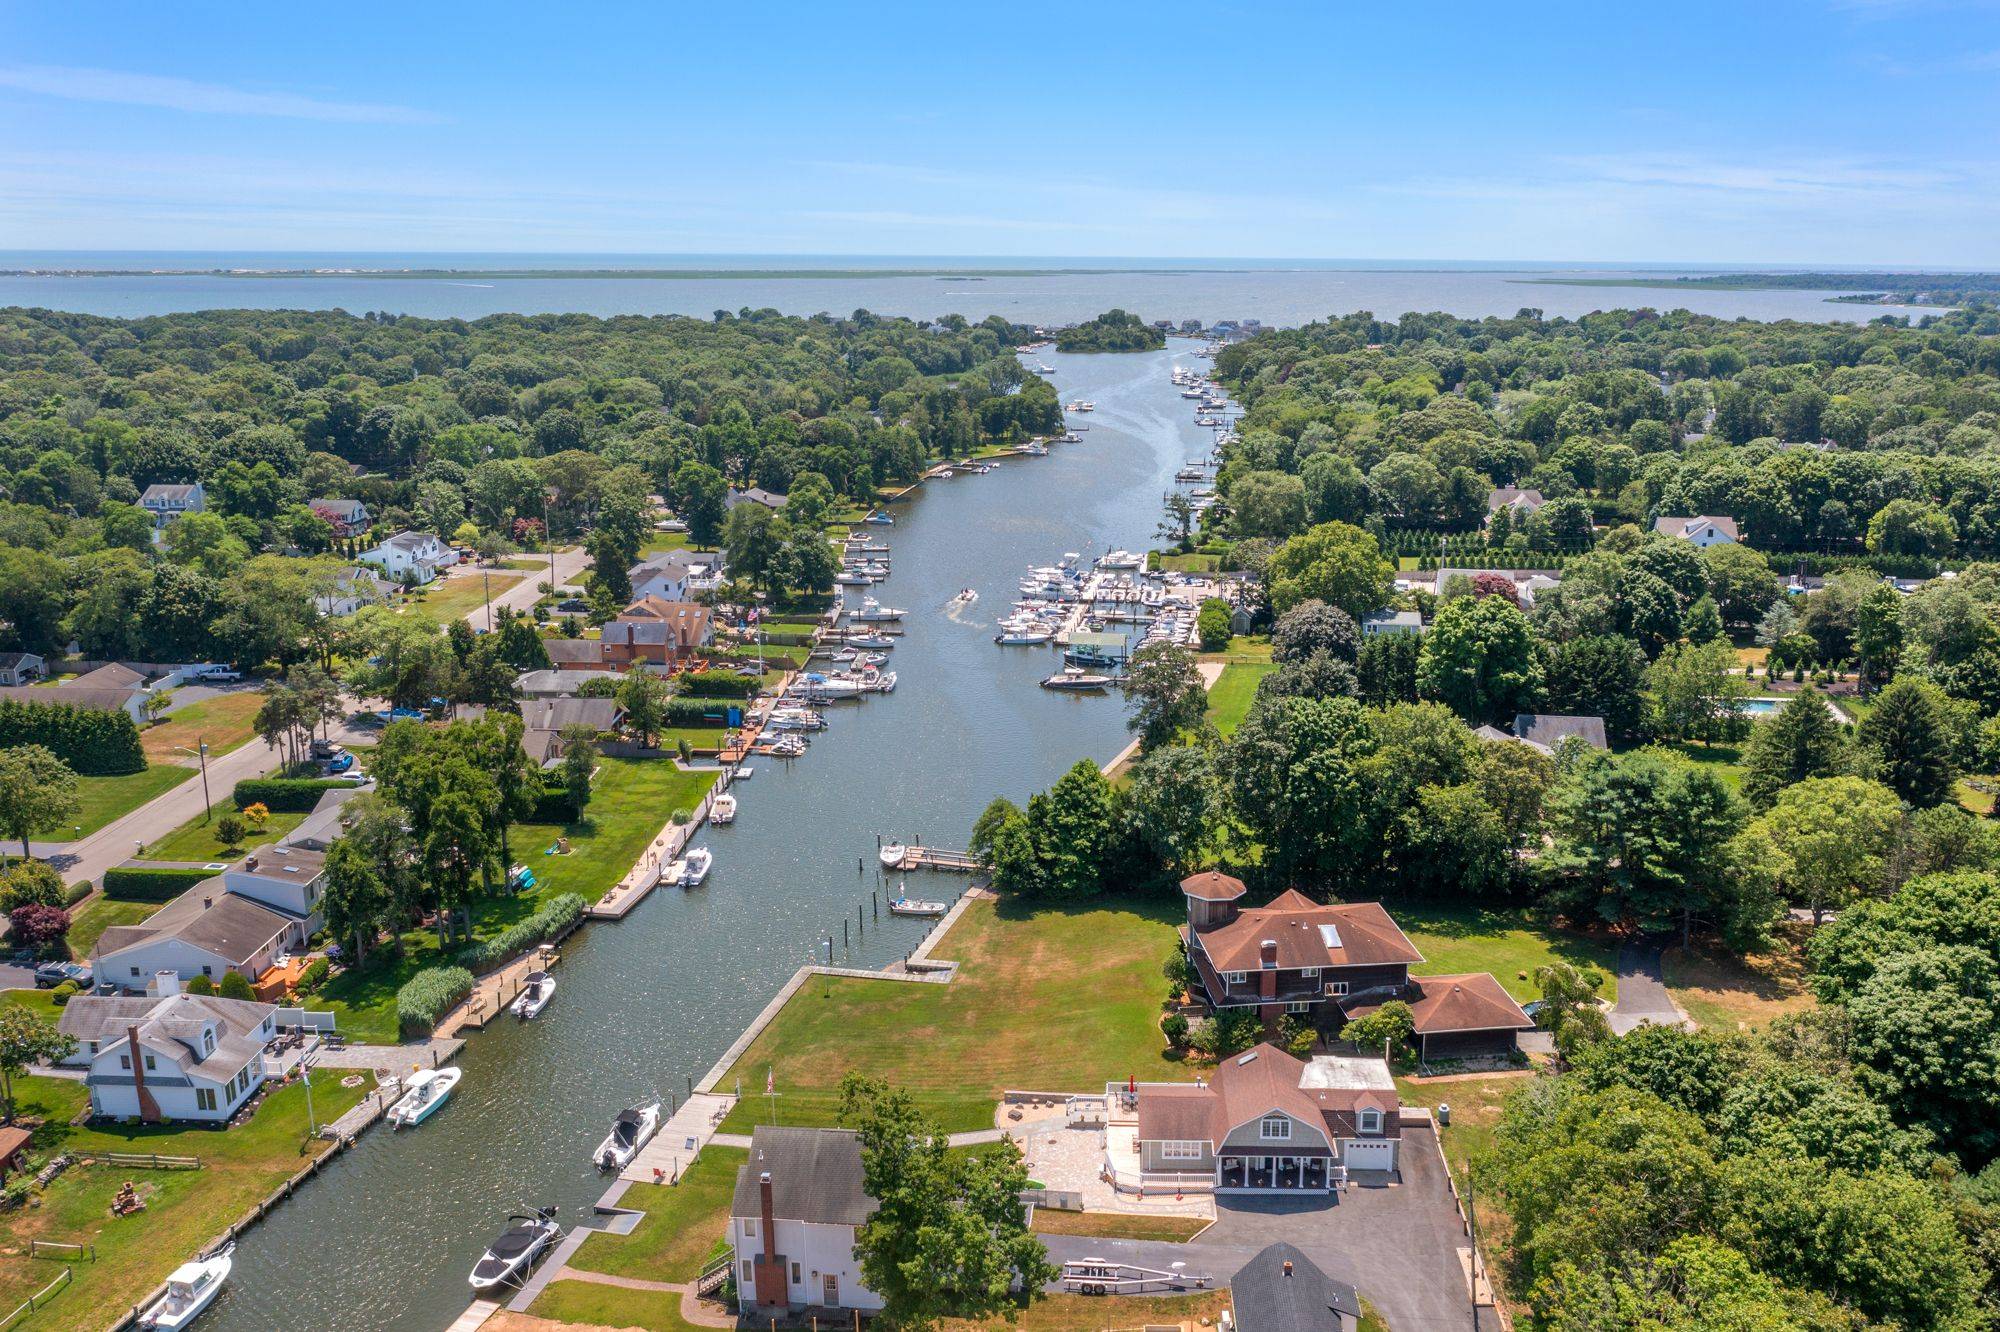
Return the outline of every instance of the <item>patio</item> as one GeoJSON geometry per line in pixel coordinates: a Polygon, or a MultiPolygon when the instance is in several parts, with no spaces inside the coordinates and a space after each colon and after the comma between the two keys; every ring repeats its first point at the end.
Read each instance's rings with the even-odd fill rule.
{"type": "MultiPolygon", "coordinates": [[[[1044,1122],[1015,1132],[1024,1152],[1030,1176],[1048,1189],[1080,1194],[1084,1210],[1130,1214],[1213,1218],[1214,1204],[1206,1189],[1199,1193],[1183,1191],[1177,1199],[1173,1184],[1166,1181],[1137,1193],[1117,1189],[1105,1177],[1107,1164],[1116,1166],[1120,1159],[1107,1134],[1118,1135],[1118,1125],[1106,1130],[1071,1128],[1044,1122]]],[[[1132,1143],[1133,1125],[1124,1126],[1123,1144],[1130,1163],[1121,1167],[1133,1180],[1138,1178],[1138,1159],[1132,1143]]]]}

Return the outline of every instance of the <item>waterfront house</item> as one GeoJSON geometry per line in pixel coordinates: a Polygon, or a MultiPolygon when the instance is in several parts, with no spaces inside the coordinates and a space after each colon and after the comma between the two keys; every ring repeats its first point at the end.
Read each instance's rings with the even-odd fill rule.
{"type": "Polygon", "coordinates": [[[534,699],[574,697],[586,684],[606,678],[601,670],[563,667],[525,672],[515,678],[515,689],[521,697],[534,699]]]}
{"type": "Polygon", "coordinates": [[[1261,908],[1241,908],[1245,885],[1233,877],[1211,870],[1181,883],[1189,914],[1182,934],[1194,976],[1193,987],[1211,1010],[1252,1010],[1270,1033],[1286,1015],[1306,1018],[1322,1031],[1335,1036],[1348,1020],[1394,999],[1412,1006],[1419,1052],[1426,1058],[1458,1058],[1506,1054],[1516,1049],[1518,1034],[1534,1024],[1491,976],[1417,977],[1409,969],[1425,959],[1379,903],[1316,903],[1295,889],[1286,891],[1261,908]]]}
{"type": "Polygon", "coordinates": [[[0,685],[11,686],[27,685],[46,676],[46,661],[41,655],[23,652],[0,653],[0,685]]]}
{"type": "Polygon", "coordinates": [[[671,602],[685,601],[687,597],[689,579],[696,567],[688,560],[677,553],[657,556],[634,565],[627,571],[634,598],[652,597],[671,602]]]}
{"type": "Polygon", "coordinates": [[[1490,527],[1494,515],[1502,508],[1510,510],[1510,515],[1516,522],[1533,514],[1546,502],[1541,491],[1508,486],[1490,490],[1486,500],[1486,525],[1490,527]]]}
{"type": "Polygon", "coordinates": [[[434,579],[440,571],[458,563],[458,553],[436,535],[404,530],[358,556],[361,561],[380,567],[389,578],[400,584],[411,586],[426,584],[434,579]]]}
{"type": "Polygon", "coordinates": [[[150,979],[145,995],[133,997],[77,995],[65,1005],[57,1027],[78,1042],[73,1062],[83,1063],[93,1116],[153,1123],[183,1121],[227,1122],[235,1111],[264,1084],[267,1072],[262,1052],[275,1033],[275,1007],[271,1004],[184,993],[177,975],[169,970],[150,979]]]}
{"type": "Polygon", "coordinates": [[[387,600],[388,589],[374,569],[364,566],[352,565],[341,568],[334,574],[332,586],[325,592],[315,597],[315,602],[321,614],[334,618],[350,615],[367,605],[378,604],[387,600]]]}
{"type": "Polygon", "coordinates": [[[346,539],[365,531],[373,520],[365,503],[357,499],[318,498],[310,501],[308,507],[330,524],[338,538],[346,539]]]}
{"type": "MultiPolygon", "coordinates": [[[[1323,1193],[1334,1189],[1351,1171],[1394,1172],[1400,1146],[1400,1102],[1390,1070],[1382,1059],[1347,1056],[1318,1056],[1304,1061],[1269,1043],[1224,1059],[1206,1084],[1149,1083],[1119,1094],[1137,1114],[1133,1139],[1143,1184],[1208,1187],[1219,1193],[1323,1193]]],[[[1122,1135],[1122,1126],[1112,1125],[1107,1135],[1122,1135]]]]}
{"type": "Polygon", "coordinates": [[[322,901],[325,885],[325,852],[289,841],[285,844],[261,848],[221,873],[224,890],[297,918],[308,936],[324,926],[322,901]]]}
{"type": "Polygon", "coordinates": [[[672,602],[651,596],[642,596],[624,608],[617,617],[604,625],[600,633],[605,662],[620,668],[639,663],[674,666],[713,643],[710,608],[692,602],[672,602]]]}
{"type": "Polygon", "coordinates": [[[205,492],[200,482],[184,484],[153,483],[140,495],[140,504],[152,517],[156,528],[164,527],[167,523],[187,513],[203,512],[205,508],[205,492]]]}
{"type": "Polygon", "coordinates": [[[325,880],[323,851],[295,844],[260,849],[197,883],[142,922],[105,929],[90,956],[95,979],[135,992],[165,971],[187,980],[198,974],[215,981],[234,970],[255,984],[283,953],[303,948],[308,938],[322,926],[325,880]]]}
{"type": "Polygon", "coordinates": [[[741,1314],[756,1317],[880,1310],[882,1299],[863,1285],[854,1247],[856,1229],[874,1212],[878,1203],[865,1192],[858,1135],[851,1130],[755,1126],[747,1163],[738,1170],[728,1226],[741,1314]]]}
{"type": "Polygon", "coordinates": [[[610,669],[610,664],[606,659],[605,648],[601,639],[580,637],[575,639],[557,638],[544,639],[543,645],[553,670],[561,672],[582,671],[597,674],[610,669]]]}
{"type": "Polygon", "coordinates": [[[755,503],[774,511],[782,509],[788,500],[786,495],[751,486],[743,489],[731,488],[726,495],[725,504],[726,509],[733,509],[744,503],[755,503]]]}
{"type": "Polygon", "coordinates": [[[1362,1312],[1357,1288],[1329,1277],[1296,1247],[1279,1241],[1264,1248],[1230,1278],[1231,1324],[1242,1332],[1358,1332],[1362,1312]]]}
{"type": "Polygon", "coordinates": [[[586,727],[598,736],[607,737],[616,734],[624,719],[624,711],[614,698],[526,698],[521,707],[524,726],[522,744],[530,758],[543,767],[553,766],[567,749],[561,732],[572,726],[586,727]]]}
{"type": "Polygon", "coordinates": [[[1687,540],[1701,548],[1738,542],[1740,538],[1736,521],[1733,517],[1708,515],[1691,516],[1662,516],[1655,519],[1654,530],[1661,534],[1687,540]]]}

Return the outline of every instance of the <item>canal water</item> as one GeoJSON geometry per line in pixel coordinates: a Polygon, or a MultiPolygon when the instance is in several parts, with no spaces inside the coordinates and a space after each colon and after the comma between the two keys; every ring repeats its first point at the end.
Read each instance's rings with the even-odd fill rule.
{"type": "MultiPolygon", "coordinates": [[[[1053,649],[995,646],[993,621],[1010,606],[1026,566],[1149,544],[1175,470],[1213,443],[1168,378],[1175,363],[1201,367],[1188,340],[1157,354],[1043,355],[1062,398],[1094,401],[1080,443],[1054,445],[1048,458],[1007,459],[992,473],[929,483],[878,532],[892,545],[892,576],[872,593],[909,613],[891,663],[900,680],[894,693],[827,707],[830,725],[793,764],[759,757],[733,826],[705,830],[716,868],[702,889],[658,891],[620,924],[591,924],[564,944],[557,997],[542,1018],[473,1035],[459,1060],[466,1076],[447,1108],[415,1131],[376,1129],[240,1241],[233,1281],[203,1323],[209,1332],[442,1330],[468,1302],[467,1273],[510,1210],[555,1203],[573,1223],[606,1188],[588,1158],[619,1108],[698,1079],[798,966],[825,956],[820,940],[833,936],[835,962],[874,967],[901,957],[923,937],[925,923],[885,917],[843,953],[839,936],[873,886],[877,834],[963,847],[975,815],[998,793],[1022,801],[1080,758],[1107,761],[1128,741],[1119,697],[1077,697],[1037,687],[1061,662],[1053,649]],[[967,586],[980,593],[971,609],[947,616],[947,601],[967,586]]],[[[957,895],[964,878],[921,875],[909,885],[924,896],[957,895]]]]}

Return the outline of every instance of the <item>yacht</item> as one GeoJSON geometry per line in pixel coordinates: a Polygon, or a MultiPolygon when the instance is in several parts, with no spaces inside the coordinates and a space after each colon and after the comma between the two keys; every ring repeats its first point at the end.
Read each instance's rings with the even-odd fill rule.
{"type": "Polygon", "coordinates": [[[772,756],[789,759],[803,756],[806,751],[806,743],[796,735],[784,735],[771,744],[769,751],[772,756]]]}
{"type": "Polygon", "coordinates": [[[1117,570],[1136,570],[1145,563],[1145,555],[1116,548],[1098,559],[1097,563],[1103,568],[1117,570]]]}
{"type": "Polygon", "coordinates": [[[421,1123],[441,1108],[463,1076],[463,1071],[455,1067],[418,1071],[404,1083],[404,1094],[386,1113],[386,1117],[396,1129],[411,1127],[421,1123]]]}
{"type": "Polygon", "coordinates": [[[852,623],[888,623],[901,620],[906,612],[899,608],[881,606],[873,597],[865,599],[860,609],[849,612],[848,618],[852,623]]]}
{"type": "Polygon", "coordinates": [[[1073,691],[1095,691],[1104,689],[1112,683],[1112,678],[1106,675],[1087,672],[1076,666],[1066,666],[1062,671],[1041,681],[1042,687],[1054,690],[1073,691]]]}
{"type": "Polygon", "coordinates": [[[863,519],[864,523],[875,525],[892,525],[894,521],[893,516],[886,512],[880,510],[871,512],[863,519]]]}
{"type": "Polygon", "coordinates": [[[234,1246],[232,1241],[208,1258],[199,1258],[179,1266],[168,1276],[164,1293],[140,1318],[140,1327],[170,1331],[186,1327],[214,1301],[231,1271],[234,1246]]]}
{"type": "Polygon", "coordinates": [[[864,573],[851,570],[844,570],[832,580],[838,585],[845,586],[865,587],[872,585],[875,580],[864,573]]]}
{"type": "Polygon", "coordinates": [[[1036,373],[1042,375],[1049,375],[1055,373],[1055,368],[1046,364],[1037,362],[1036,373]]]}
{"type": "Polygon", "coordinates": [[[850,634],[844,640],[846,644],[852,647],[878,651],[892,649],[895,641],[887,635],[877,632],[859,634],[850,634]]]}
{"type": "Polygon", "coordinates": [[[682,888],[692,888],[700,886],[709,874],[713,864],[713,853],[705,847],[697,847],[688,851],[684,863],[685,867],[679,882],[682,888]]]}
{"type": "Polygon", "coordinates": [[[656,1101],[624,1109],[615,1117],[610,1133],[599,1145],[593,1159],[599,1171],[621,1170],[630,1164],[640,1150],[656,1133],[660,1125],[661,1102],[656,1101]]]}
{"type": "Polygon", "coordinates": [[[1044,444],[1032,440],[1015,447],[1014,452],[1021,455],[1038,457],[1047,456],[1049,451],[1044,444]]]}
{"type": "Polygon", "coordinates": [[[727,825],[734,822],[737,812],[737,800],[733,795],[726,792],[715,797],[710,806],[710,821],[718,825],[727,825]]]}
{"type": "Polygon", "coordinates": [[[1038,645],[1050,642],[1055,632],[1038,624],[1002,624],[994,640],[998,645],[1038,645]]]}
{"type": "Polygon", "coordinates": [[[544,1010],[552,998],[556,988],[556,983],[552,975],[546,970],[534,970],[526,978],[522,990],[509,1009],[523,1021],[534,1019],[544,1010]]]}
{"type": "Polygon", "coordinates": [[[507,1285],[519,1285],[538,1257],[560,1237],[561,1229],[555,1220],[555,1208],[541,1208],[531,1215],[517,1214],[509,1217],[510,1224],[488,1247],[472,1271],[469,1281],[475,1292],[485,1293],[507,1285]]]}

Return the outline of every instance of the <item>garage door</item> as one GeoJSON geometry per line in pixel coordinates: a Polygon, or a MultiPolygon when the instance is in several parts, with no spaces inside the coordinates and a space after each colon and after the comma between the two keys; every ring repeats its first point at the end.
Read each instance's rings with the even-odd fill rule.
{"type": "Polygon", "coordinates": [[[1344,1144],[1344,1163],[1351,1170],[1394,1170],[1396,1145],[1393,1141],[1349,1141],[1344,1144]]]}

